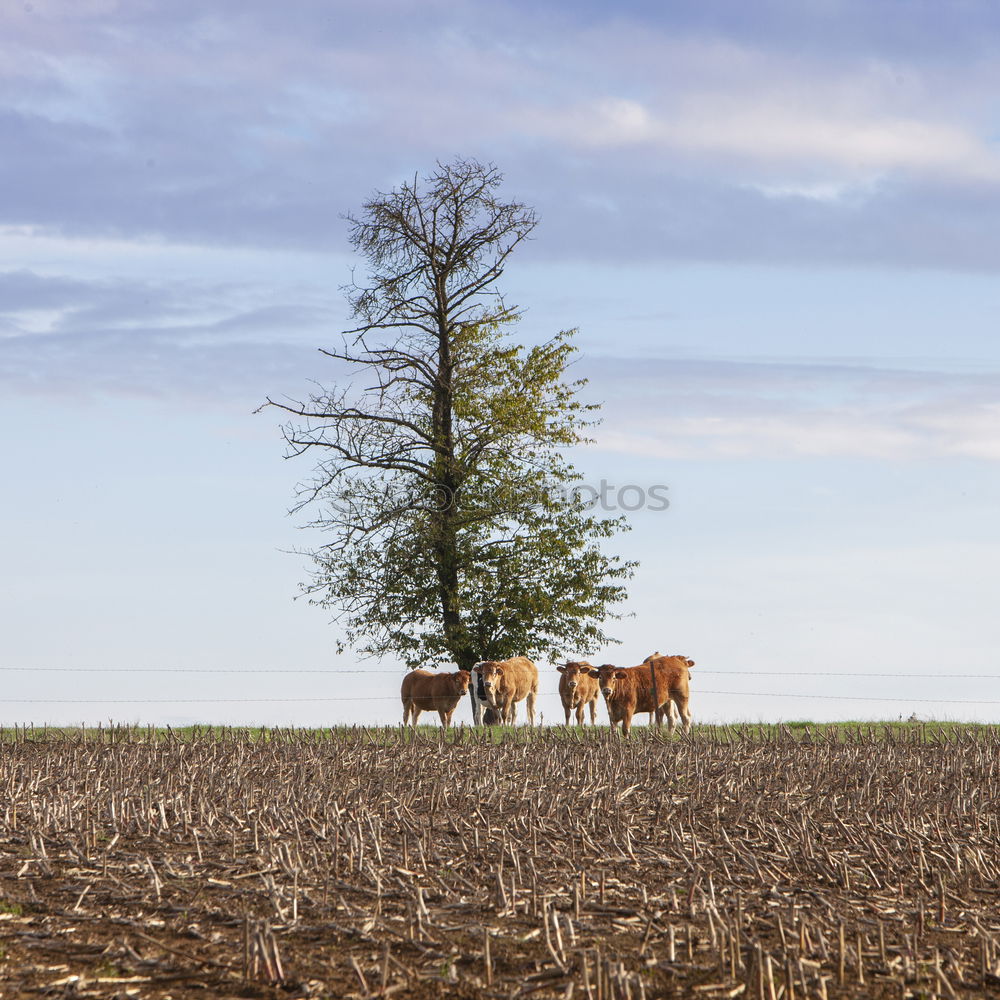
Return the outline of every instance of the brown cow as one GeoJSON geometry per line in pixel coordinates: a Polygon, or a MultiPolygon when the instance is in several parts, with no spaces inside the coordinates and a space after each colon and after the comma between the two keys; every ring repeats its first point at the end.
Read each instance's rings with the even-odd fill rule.
{"type": "Polygon", "coordinates": [[[529,725],[535,725],[535,701],[537,697],[539,681],[537,668],[531,660],[525,657],[514,657],[503,661],[484,661],[477,663],[474,669],[480,673],[488,706],[499,712],[501,724],[514,724],[517,702],[525,699],[529,725]]]}
{"type": "Polygon", "coordinates": [[[404,709],[403,720],[404,725],[409,721],[415,726],[421,711],[438,711],[443,727],[448,728],[458,703],[468,690],[471,678],[469,671],[462,670],[452,673],[439,674],[424,670],[413,670],[404,677],[401,688],[401,697],[404,709]]]}
{"type": "MultiPolygon", "coordinates": [[[[670,701],[667,706],[667,712],[668,726],[672,732],[676,723],[674,702],[670,701]]],[[[648,665],[653,660],[660,658],[660,653],[658,650],[644,659],[643,663],[648,665]]],[[[695,661],[687,657],[679,656],[680,659],[685,660],[689,669],[695,665],[695,661]]],[[[650,713],[650,723],[652,723],[654,713],[650,713]]]]}
{"type": "Polygon", "coordinates": [[[693,662],[678,656],[653,656],[641,665],[624,669],[608,664],[590,672],[597,678],[607,706],[612,727],[621,722],[624,735],[630,734],[632,717],[637,712],[654,713],[658,727],[666,714],[671,733],[676,725],[671,706],[676,705],[686,732],[690,730],[691,715],[688,707],[689,697],[689,669],[693,662]],[[653,697],[650,664],[656,673],[657,699],[653,697]]]}
{"type": "Polygon", "coordinates": [[[586,661],[568,663],[556,666],[561,675],[559,683],[559,691],[568,727],[571,713],[575,708],[577,724],[582,726],[584,722],[584,709],[589,704],[591,724],[596,725],[597,704],[600,692],[598,680],[589,673],[594,668],[586,661]]]}

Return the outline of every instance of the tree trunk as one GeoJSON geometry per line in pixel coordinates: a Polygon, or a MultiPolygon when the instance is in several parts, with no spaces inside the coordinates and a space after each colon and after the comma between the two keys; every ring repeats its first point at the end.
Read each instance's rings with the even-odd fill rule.
{"type": "Polygon", "coordinates": [[[436,563],[445,643],[459,669],[471,670],[478,659],[478,651],[473,648],[472,638],[462,620],[457,530],[455,522],[455,500],[460,483],[456,462],[453,426],[453,361],[451,353],[451,327],[447,320],[447,294],[439,277],[437,287],[439,315],[438,327],[437,389],[433,407],[434,438],[437,447],[438,489],[440,493],[436,537],[437,544],[436,563]]]}
{"type": "Polygon", "coordinates": [[[453,526],[446,522],[440,526],[443,537],[439,538],[436,555],[438,582],[441,606],[442,624],[446,645],[459,669],[470,670],[478,660],[477,652],[472,646],[471,637],[462,619],[455,535],[453,526]]]}

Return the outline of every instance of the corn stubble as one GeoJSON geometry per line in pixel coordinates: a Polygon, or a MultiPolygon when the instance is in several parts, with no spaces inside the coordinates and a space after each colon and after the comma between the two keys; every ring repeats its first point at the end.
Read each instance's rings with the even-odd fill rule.
{"type": "Polygon", "coordinates": [[[692,995],[786,1000],[845,997],[958,997],[996,995],[1000,987],[1000,740],[994,731],[811,734],[728,727],[674,740],[638,730],[629,742],[599,732],[583,738],[552,731],[497,744],[492,733],[459,731],[453,740],[392,730],[361,730],[332,737],[306,731],[201,733],[185,738],[124,729],[73,735],[20,733],[0,744],[0,995],[74,997],[556,997],[619,1000],[692,995]]]}

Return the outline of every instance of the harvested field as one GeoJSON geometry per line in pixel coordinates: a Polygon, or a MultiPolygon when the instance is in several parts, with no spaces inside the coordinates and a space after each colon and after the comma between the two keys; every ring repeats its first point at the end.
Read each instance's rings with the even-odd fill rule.
{"type": "Polygon", "coordinates": [[[604,1000],[683,996],[756,998],[994,996],[1000,991],[1000,740],[994,730],[939,732],[916,729],[848,734],[722,728],[672,740],[636,730],[631,740],[546,730],[495,745],[492,733],[459,731],[454,740],[393,730],[358,731],[354,737],[285,732],[262,738],[231,731],[182,739],[122,731],[83,736],[31,735],[0,743],[0,997],[569,997],[604,1000]]]}

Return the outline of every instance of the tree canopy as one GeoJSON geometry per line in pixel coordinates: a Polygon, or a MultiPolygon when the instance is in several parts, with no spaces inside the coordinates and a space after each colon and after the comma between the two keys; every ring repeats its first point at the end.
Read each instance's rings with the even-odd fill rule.
{"type": "Polygon", "coordinates": [[[388,192],[377,192],[350,221],[351,243],[367,264],[363,279],[346,290],[357,325],[343,333],[341,347],[321,351],[338,366],[338,381],[301,402],[266,401],[295,417],[283,428],[291,457],[311,453],[319,458],[312,478],[300,485],[295,510],[310,510],[310,526],[323,530],[325,541],[311,552],[316,569],[304,588],[313,602],[329,609],[344,629],[344,644],[365,655],[398,657],[411,666],[455,662],[466,669],[479,660],[586,652],[611,640],[603,625],[626,595],[624,584],[635,566],[603,551],[599,543],[627,527],[623,519],[596,518],[576,490],[583,480],[564,453],[584,442],[596,408],[578,398],[585,381],[568,379],[573,331],[561,331],[539,345],[523,347],[511,338],[521,314],[505,302],[497,286],[508,259],[537,225],[531,208],[499,197],[502,175],[491,165],[460,159],[388,192]]]}

